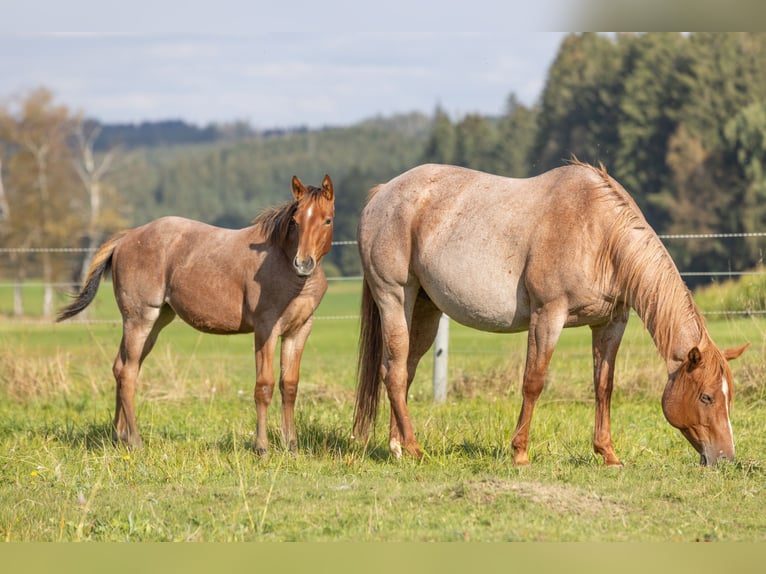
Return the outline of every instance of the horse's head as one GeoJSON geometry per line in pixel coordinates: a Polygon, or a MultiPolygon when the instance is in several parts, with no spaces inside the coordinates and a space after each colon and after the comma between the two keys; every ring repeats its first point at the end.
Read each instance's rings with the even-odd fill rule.
{"type": "Polygon", "coordinates": [[[297,176],[292,177],[292,190],[297,202],[292,219],[294,226],[297,247],[293,261],[293,268],[299,276],[306,277],[312,274],[322,258],[329,250],[332,242],[334,211],[334,193],[332,181],[329,176],[325,175],[320,189],[311,186],[307,189],[297,176]]]}
{"type": "Polygon", "coordinates": [[[734,390],[732,374],[728,364],[729,360],[737,358],[746,349],[748,345],[735,349],[721,351],[709,342],[701,346],[692,348],[679,368],[671,375],[663,395],[662,404],[664,414],[669,423],[680,431],[700,454],[700,465],[714,465],[718,460],[725,459],[732,460],[734,456],[733,432],[730,420],[730,411],[734,390]]]}

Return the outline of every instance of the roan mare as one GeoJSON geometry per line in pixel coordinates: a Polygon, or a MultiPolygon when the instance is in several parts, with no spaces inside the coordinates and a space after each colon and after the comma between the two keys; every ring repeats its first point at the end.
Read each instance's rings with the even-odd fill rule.
{"type": "Polygon", "coordinates": [[[529,332],[522,390],[522,405],[512,443],[515,465],[529,465],[528,442],[531,420],[557,340],[563,328],[587,325],[592,329],[595,399],[594,449],[609,467],[621,465],[613,446],[610,427],[610,406],[616,354],[628,320],[629,308],[636,309],[667,365],[668,379],[661,402],[667,422],[679,429],[699,453],[701,465],[734,457],[734,440],[729,415],[734,389],[728,360],[738,357],[746,347],[721,352],[711,340],[702,317],[669,254],[628,193],[603,169],[575,162],[528,179],[506,178],[453,166],[421,165],[374,189],[360,219],[358,235],[364,275],[357,397],[354,418],[354,435],[365,441],[378,409],[379,385],[383,380],[391,406],[389,448],[398,457],[404,451],[419,458],[422,454],[407,410],[407,392],[420,359],[432,344],[442,312],[466,326],[490,332],[529,332]]]}
{"type": "Polygon", "coordinates": [[[306,187],[295,175],[292,180],[293,201],[265,211],[255,219],[250,227],[238,230],[225,229],[178,217],[164,217],[137,228],[116,233],[101,246],[94,257],[85,285],[72,303],[60,311],[57,321],[72,317],[84,309],[95,297],[102,275],[111,268],[115,297],[123,319],[123,335],[113,369],[116,385],[116,405],[114,419],[114,439],[135,447],[142,444],[137,427],[133,394],[141,365],[155,343],[158,335],[177,315],[201,332],[220,334],[254,333],[256,372],[254,396],[257,414],[256,453],[267,454],[267,412],[275,385],[273,363],[277,340],[281,337],[281,365],[279,387],[282,397],[282,431],[285,444],[291,451],[296,449],[294,413],[302,351],[311,330],[314,312],[326,291],[327,283],[320,262],[331,246],[333,232],[334,192],[331,177],[325,176],[320,188],[306,187]]]}

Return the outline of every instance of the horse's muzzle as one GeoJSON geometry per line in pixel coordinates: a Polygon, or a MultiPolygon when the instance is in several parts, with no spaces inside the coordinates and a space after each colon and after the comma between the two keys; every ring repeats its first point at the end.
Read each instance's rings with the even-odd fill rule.
{"type": "Polygon", "coordinates": [[[704,449],[700,454],[700,466],[715,466],[718,462],[733,461],[734,459],[734,453],[728,454],[720,450],[717,455],[707,452],[704,449]]]}
{"type": "Polygon", "coordinates": [[[306,277],[312,274],[316,267],[316,262],[312,256],[310,256],[302,260],[300,260],[297,255],[294,259],[293,264],[294,269],[299,276],[306,277]]]}

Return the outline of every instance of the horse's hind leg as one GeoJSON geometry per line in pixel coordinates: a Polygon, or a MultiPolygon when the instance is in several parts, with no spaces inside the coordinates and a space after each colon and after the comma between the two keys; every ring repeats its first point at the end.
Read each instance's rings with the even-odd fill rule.
{"type": "MultiPolygon", "coordinates": [[[[410,327],[410,334],[409,351],[407,361],[407,396],[416,372],[417,367],[421,359],[432,345],[437,333],[441,312],[424,292],[420,291],[416,300],[410,327]]],[[[401,451],[402,437],[397,424],[395,415],[392,409],[390,419],[390,428],[389,445],[392,451],[401,451]]]]}
{"type": "Polygon", "coordinates": [[[407,406],[408,367],[411,319],[419,287],[412,285],[395,290],[381,294],[378,300],[385,351],[384,359],[386,368],[384,381],[392,411],[401,439],[400,443],[395,441],[389,444],[390,450],[396,457],[400,457],[403,449],[409,454],[418,458],[422,458],[422,452],[416,440],[407,406]]]}
{"type": "Polygon", "coordinates": [[[528,451],[529,431],[535,404],[544,386],[545,376],[556,344],[563,328],[568,313],[566,300],[559,302],[552,302],[540,308],[531,315],[530,322],[527,355],[522,391],[522,406],[514,435],[512,439],[512,445],[514,452],[514,464],[521,466],[529,464],[528,451]]]}
{"type": "Polygon", "coordinates": [[[135,387],[142,363],[153,347],[160,331],[173,320],[175,314],[170,307],[166,306],[161,309],[150,309],[139,319],[128,318],[124,320],[123,335],[119,351],[113,365],[113,371],[116,383],[115,413],[113,423],[113,440],[135,447],[141,447],[142,443],[137,427],[134,401],[135,387]]]}
{"type": "Polygon", "coordinates": [[[593,443],[595,452],[601,455],[606,466],[622,466],[621,462],[616,455],[611,437],[610,416],[610,408],[615,366],[615,360],[618,349],[627,324],[628,314],[624,312],[615,316],[608,324],[592,328],[592,345],[594,364],[594,384],[596,405],[593,443]]]}

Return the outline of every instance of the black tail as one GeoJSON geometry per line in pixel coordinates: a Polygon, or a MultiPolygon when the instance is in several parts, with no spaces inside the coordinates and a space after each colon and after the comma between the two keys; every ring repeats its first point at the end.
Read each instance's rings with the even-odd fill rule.
{"type": "Polygon", "coordinates": [[[357,375],[358,386],[354,416],[354,436],[365,443],[369,433],[370,426],[374,425],[377,415],[380,395],[381,369],[383,357],[383,337],[379,310],[373,298],[368,284],[365,279],[363,286],[361,313],[361,323],[357,375]]]}
{"type": "Polygon", "coordinates": [[[86,308],[93,300],[97,292],[102,275],[110,269],[114,250],[119,242],[123,239],[128,231],[122,231],[113,235],[103,243],[96,253],[89,269],[86,282],[79,293],[71,304],[60,310],[55,321],[59,322],[75,316],[86,308]]]}

